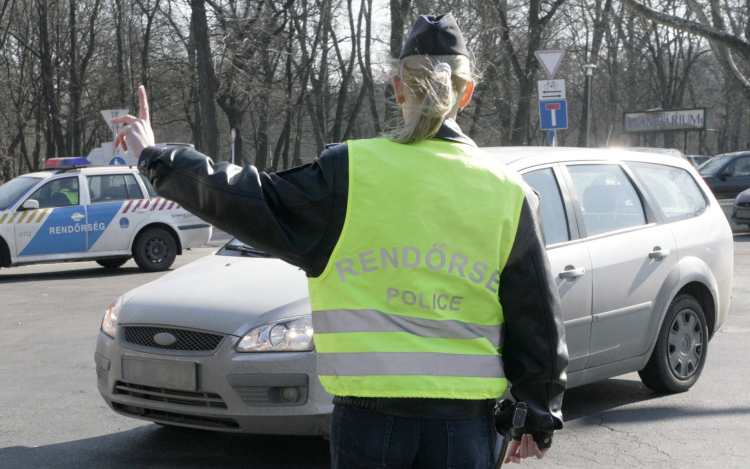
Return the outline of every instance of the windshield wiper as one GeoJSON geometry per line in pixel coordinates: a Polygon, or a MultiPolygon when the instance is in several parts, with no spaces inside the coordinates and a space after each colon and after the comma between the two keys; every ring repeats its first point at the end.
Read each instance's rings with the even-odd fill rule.
{"type": "Polygon", "coordinates": [[[225,249],[229,250],[236,251],[246,254],[250,254],[265,257],[271,257],[270,255],[262,251],[243,245],[237,245],[231,244],[233,245],[225,245],[225,249]]]}

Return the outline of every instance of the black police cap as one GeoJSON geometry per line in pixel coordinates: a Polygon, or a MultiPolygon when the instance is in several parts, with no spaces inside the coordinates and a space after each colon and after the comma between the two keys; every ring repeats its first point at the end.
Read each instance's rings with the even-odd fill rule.
{"type": "Polygon", "coordinates": [[[422,15],[418,17],[400,55],[399,59],[412,55],[463,55],[468,57],[468,52],[465,41],[456,21],[451,12],[437,16],[429,15],[422,15]]]}

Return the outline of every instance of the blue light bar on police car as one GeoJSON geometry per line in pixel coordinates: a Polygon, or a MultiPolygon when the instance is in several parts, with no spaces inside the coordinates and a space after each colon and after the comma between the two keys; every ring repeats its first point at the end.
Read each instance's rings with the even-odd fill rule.
{"type": "Polygon", "coordinates": [[[45,169],[68,169],[84,167],[90,166],[91,162],[87,158],[83,157],[77,157],[75,158],[54,158],[46,160],[44,166],[45,169]]]}

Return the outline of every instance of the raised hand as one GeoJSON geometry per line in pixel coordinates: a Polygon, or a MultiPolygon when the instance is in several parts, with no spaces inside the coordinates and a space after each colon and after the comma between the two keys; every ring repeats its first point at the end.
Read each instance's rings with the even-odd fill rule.
{"type": "Polygon", "coordinates": [[[155,145],[154,137],[150,122],[148,103],[145,87],[141,85],[138,90],[139,100],[139,109],[138,118],[129,114],[125,116],[115,118],[110,121],[114,124],[124,123],[125,125],[120,128],[115,143],[115,147],[121,146],[126,151],[130,148],[135,156],[139,158],[142,151],[146,147],[155,145]]]}

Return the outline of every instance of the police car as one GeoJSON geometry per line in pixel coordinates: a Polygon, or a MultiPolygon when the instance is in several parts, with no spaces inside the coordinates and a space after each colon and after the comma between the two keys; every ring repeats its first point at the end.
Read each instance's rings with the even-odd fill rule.
{"type": "Polygon", "coordinates": [[[0,267],[6,267],[39,263],[70,261],[94,261],[106,268],[119,268],[132,257],[141,269],[150,273],[168,269],[183,249],[204,244],[211,238],[212,227],[190,213],[174,202],[158,197],[149,181],[141,177],[136,168],[125,166],[90,167],[91,163],[85,158],[60,158],[47,160],[43,171],[22,175],[0,186],[0,267]]]}

